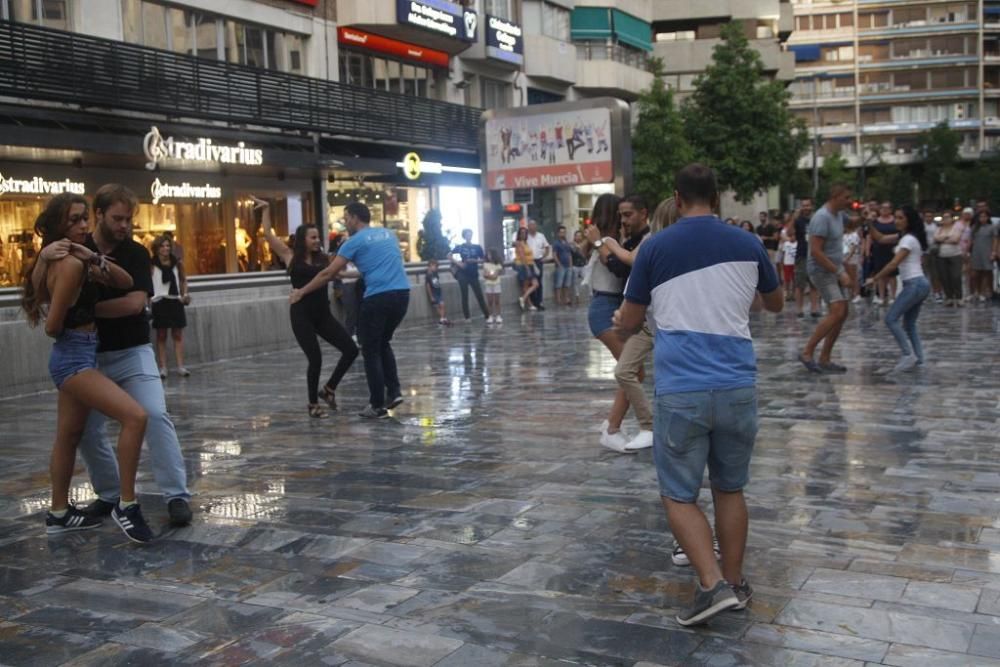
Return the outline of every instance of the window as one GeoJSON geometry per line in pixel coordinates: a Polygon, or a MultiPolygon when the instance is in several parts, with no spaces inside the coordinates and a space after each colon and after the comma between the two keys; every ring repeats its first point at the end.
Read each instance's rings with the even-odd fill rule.
{"type": "Polygon", "coordinates": [[[69,30],[68,9],[68,0],[1,0],[0,5],[0,18],[8,20],[39,25],[64,30],[69,30]]]}
{"type": "Polygon", "coordinates": [[[862,29],[871,28],[878,28],[888,26],[888,21],[889,15],[888,11],[881,11],[879,12],[874,12],[859,14],[858,23],[859,23],[858,27],[862,29]]]}
{"type": "Polygon", "coordinates": [[[557,39],[564,41],[570,41],[571,37],[570,24],[571,18],[571,12],[563,7],[547,2],[542,2],[542,34],[557,39]]]}
{"type": "Polygon", "coordinates": [[[935,70],[931,72],[931,89],[937,89],[960,88],[965,85],[965,69],[957,69],[947,68],[945,69],[935,70]]]}
{"type": "Polygon", "coordinates": [[[926,23],[927,17],[927,7],[903,7],[894,10],[892,15],[893,19],[892,23],[895,25],[918,25],[926,23]]]}
{"type": "Polygon", "coordinates": [[[810,16],[797,16],[796,19],[796,29],[802,31],[807,31],[811,30],[810,16]]]}
{"type": "Polygon", "coordinates": [[[850,27],[854,26],[854,18],[853,13],[848,12],[839,14],[839,25],[841,28],[850,27]]]}
{"type": "Polygon", "coordinates": [[[376,57],[369,54],[349,49],[341,49],[339,55],[340,82],[352,85],[419,97],[429,97],[433,92],[433,71],[429,68],[381,57],[376,57]]]}
{"type": "Polygon", "coordinates": [[[208,59],[293,73],[305,74],[304,39],[300,35],[281,32],[232,20],[201,12],[180,9],[145,0],[122,0],[123,33],[126,41],[208,59]]]}
{"type": "Polygon", "coordinates": [[[484,10],[485,14],[498,17],[508,21],[516,21],[512,0],[485,0],[484,5],[484,10]]]}
{"type": "Polygon", "coordinates": [[[480,100],[481,107],[485,109],[498,108],[507,108],[511,106],[511,87],[509,83],[485,77],[481,77],[480,100]]]}
{"type": "Polygon", "coordinates": [[[927,88],[927,75],[926,71],[914,71],[912,72],[895,72],[893,82],[895,91],[923,90],[927,88]]]}

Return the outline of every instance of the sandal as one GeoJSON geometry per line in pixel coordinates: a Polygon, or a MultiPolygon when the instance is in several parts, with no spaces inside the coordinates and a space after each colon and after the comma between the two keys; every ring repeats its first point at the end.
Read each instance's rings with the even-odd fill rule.
{"type": "Polygon", "coordinates": [[[308,410],[310,417],[320,419],[326,418],[327,414],[325,410],[318,404],[309,404],[308,410]]]}
{"type": "Polygon", "coordinates": [[[338,408],[335,396],[335,392],[327,386],[324,386],[319,393],[319,398],[325,402],[329,407],[332,410],[336,411],[338,408]]]}

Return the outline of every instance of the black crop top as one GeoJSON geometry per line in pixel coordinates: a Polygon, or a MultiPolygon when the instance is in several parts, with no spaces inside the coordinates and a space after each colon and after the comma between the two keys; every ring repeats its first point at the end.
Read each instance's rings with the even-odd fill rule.
{"type": "Polygon", "coordinates": [[[63,329],[73,329],[96,322],[95,307],[99,299],[98,287],[89,277],[85,270],[84,281],[76,301],[66,312],[63,325],[63,329]]]}
{"type": "MultiPolygon", "coordinates": [[[[305,286],[323,270],[328,266],[326,264],[320,265],[299,261],[293,261],[288,271],[293,288],[299,289],[305,286]]],[[[303,297],[299,303],[315,307],[329,308],[328,290],[325,285],[303,297]]]]}

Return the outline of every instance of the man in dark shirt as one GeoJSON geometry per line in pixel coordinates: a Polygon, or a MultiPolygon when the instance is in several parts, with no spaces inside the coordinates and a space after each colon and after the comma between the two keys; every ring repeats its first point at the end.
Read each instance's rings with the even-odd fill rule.
{"type": "Polygon", "coordinates": [[[802,318],[805,314],[803,310],[805,289],[809,287],[810,293],[811,317],[816,318],[820,317],[819,302],[819,294],[809,279],[806,265],[809,254],[808,227],[813,214],[813,198],[805,197],[800,200],[800,205],[795,215],[795,231],[797,244],[794,282],[797,317],[802,318]]]}
{"type": "MultiPolygon", "coordinates": [[[[97,223],[93,235],[87,239],[87,247],[111,258],[131,275],[134,283],[130,291],[101,288],[101,300],[96,307],[99,342],[98,351],[98,368],[140,404],[148,414],[146,439],[154,477],[166,500],[172,525],[187,525],[191,518],[185,466],[174,426],[167,412],[162,384],[150,340],[150,331],[146,308],[147,298],[152,295],[151,260],[145,248],[131,239],[132,218],[138,203],[135,194],[122,185],[110,184],[101,187],[95,194],[93,208],[97,223]]],[[[106,417],[92,410],[78,449],[90,473],[92,484],[99,497],[86,510],[93,516],[107,516],[119,500],[119,473],[114,451],[106,436],[106,417]]]]}
{"type": "Polygon", "coordinates": [[[455,247],[451,253],[453,262],[456,267],[455,276],[459,283],[463,313],[466,322],[470,320],[470,313],[468,299],[468,292],[471,287],[483,314],[487,321],[490,317],[479,281],[479,265],[485,260],[485,254],[483,249],[480,245],[471,243],[473,233],[471,229],[465,229],[462,233],[464,243],[455,247]]]}

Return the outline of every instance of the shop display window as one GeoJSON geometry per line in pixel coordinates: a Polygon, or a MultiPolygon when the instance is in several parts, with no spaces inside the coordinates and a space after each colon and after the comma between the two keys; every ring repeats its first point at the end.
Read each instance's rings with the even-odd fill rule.
{"type": "Polygon", "coordinates": [[[41,239],[33,234],[34,223],[44,206],[45,200],[38,198],[27,198],[4,197],[0,202],[0,288],[20,285],[22,273],[34,258],[40,248],[41,239]]]}
{"type": "MultiPolygon", "coordinates": [[[[239,272],[252,272],[274,270],[281,270],[285,268],[276,254],[272,253],[269,245],[264,236],[260,214],[254,210],[254,203],[248,194],[242,194],[237,197],[234,222],[237,268],[239,272]]],[[[271,196],[255,193],[258,196],[269,201],[270,206],[272,229],[276,235],[286,241],[290,248],[294,246],[289,231],[289,201],[283,196],[271,196]]]]}
{"type": "Polygon", "coordinates": [[[358,189],[331,189],[329,195],[330,204],[328,214],[330,229],[343,229],[344,206],[353,201],[360,201],[368,206],[372,214],[371,226],[393,228],[399,239],[401,252],[405,262],[417,262],[421,261],[416,249],[417,238],[422,226],[423,217],[431,207],[430,190],[426,188],[389,188],[385,189],[362,188],[358,189]]]}
{"type": "Polygon", "coordinates": [[[133,219],[133,238],[150,250],[155,239],[168,230],[174,234],[175,244],[179,249],[188,275],[217,274],[226,272],[226,245],[223,227],[221,206],[216,202],[204,203],[163,203],[156,205],[141,203],[133,219]]]}

